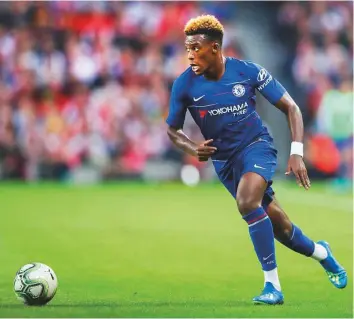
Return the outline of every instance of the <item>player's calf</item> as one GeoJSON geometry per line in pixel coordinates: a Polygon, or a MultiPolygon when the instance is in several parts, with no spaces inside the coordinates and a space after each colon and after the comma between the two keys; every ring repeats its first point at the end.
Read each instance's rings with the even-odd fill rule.
{"type": "Polygon", "coordinates": [[[347,283],[347,274],[345,270],[334,257],[329,245],[327,242],[321,241],[316,243],[305,235],[300,228],[293,224],[285,213],[276,201],[273,201],[268,208],[268,214],[271,219],[274,230],[275,238],[287,247],[296,252],[319,261],[322,266],[325,270],[331,283],[337,288],[341,289],[346,287],[347,283]]]}
{"type": "Polygon", "coordinates": [[[305,256],[312,257],[319,260],[326,258],[327,254],[325,249],[321,246],[317,244],[312,240],[305,235],[300,228],[293,224],[277,202],[276,200],[273,200],[268,207],[267,212],[272,222],[275,238],[281,243],[290,249],[305,256]]]}

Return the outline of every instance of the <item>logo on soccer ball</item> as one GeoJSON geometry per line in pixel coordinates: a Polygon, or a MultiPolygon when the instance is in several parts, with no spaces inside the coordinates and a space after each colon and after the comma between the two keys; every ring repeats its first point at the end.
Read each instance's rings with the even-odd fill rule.
{"type": "Polygon", "coordinates": [[[233,87],[232,92],[235,96],[240,97],[244,95],[245,93],[245,88],[244,86],[240,84],[237,84],[233,87]]]}
{"type": "Polygon", "coordinates": [[[268,73],[267,72],[263,67],[259,72],[257,77],[257,81],[261,82],[262,81],[266,78],[268,73]]]}

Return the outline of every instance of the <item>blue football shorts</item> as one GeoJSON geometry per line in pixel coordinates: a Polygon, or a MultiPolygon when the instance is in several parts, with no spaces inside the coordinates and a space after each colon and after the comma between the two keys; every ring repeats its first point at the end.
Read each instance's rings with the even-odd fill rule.
{"type": "Polygon", "coordinates": [[[214,167],[219,179],[235,199],[236,197],[238,185],[241,178],[246,172],[253,172],[258,174],[263,177],[268,184],[262,201],[262,205],[265,211],[273,199],[274,192],[271,186],[277,163],[277,151],[274,147],[273,144],[265,140],[259,139],[246,147],[235,155],[232,159],[227,161],[219,160],[213,160],[214,167]]]}

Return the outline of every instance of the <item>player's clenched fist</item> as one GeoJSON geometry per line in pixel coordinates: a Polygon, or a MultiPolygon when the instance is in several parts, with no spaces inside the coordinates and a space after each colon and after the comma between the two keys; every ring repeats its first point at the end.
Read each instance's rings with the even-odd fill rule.
{"type": "Polygon", "coordinates": [[[213,139],[208,139],[210,140],[205,141],[198,145],[195,149],[195,155],[198,159],[200,161],[207,161],[209,157],[211,157],[217,150],[217,148],[209,145],[209,144],[213,142],[213,139]]]}

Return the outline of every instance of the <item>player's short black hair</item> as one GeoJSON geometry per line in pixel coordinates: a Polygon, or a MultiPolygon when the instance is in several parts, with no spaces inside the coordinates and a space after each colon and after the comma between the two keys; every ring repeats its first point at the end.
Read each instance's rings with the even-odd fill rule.
{"type": "Polygon", "coordinates": [[[215,16],[211,15],[202,15],[195,18],[190,19],[185,26],[184,31],[187,36],[192,35],[203,34],[211,40],[217,41],[222,45],[224,30],[223,26],[220,22],[215,16]]]}

